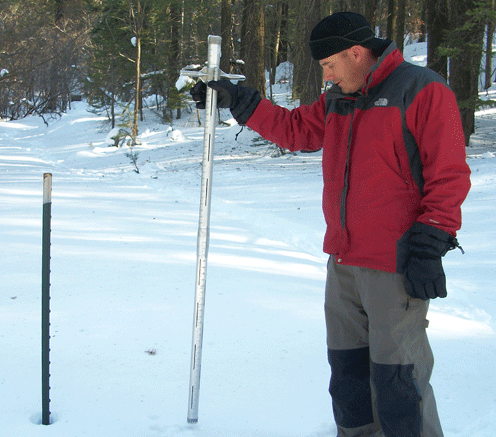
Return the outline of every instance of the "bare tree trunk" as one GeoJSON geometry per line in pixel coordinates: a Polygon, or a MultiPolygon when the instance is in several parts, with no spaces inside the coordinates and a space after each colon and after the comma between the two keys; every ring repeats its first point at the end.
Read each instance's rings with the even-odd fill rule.
{"type": "Polygon", "coordinates": [[[387,19],[387,23],[386,38],[391,40],[395,39],[393,37],[394,30],[395,8],[395,0],[388,0],[387,19]]]}
{"type": "Polygon", "coordinates": [[[333,0],[332,11],[334,13],[341,12],[349,10],[349,7],[346,0],[333,0]]]}
{"type": "Polygon", "coordinates": [[[421,21],[420,28],[420,34],[418,42],[425,42],[426,40],[426,31],[427,11],[427,0],[422,0],[421,4],[420,17],[421,21]]]}
{"type": "Polygon", "coordinates": [[[308,42],[312,30],[322,17],[320,11],[321,0],[295,0],[298,16],[303,18],[297,22],[302,27],[296,27],[295,32],[293,53],[294,57],[294,81],[293,83],[294,97],[299,98],[302,105],[311,104],[317,100],[321,94],[322,84],[322,69],[318,63],[312,59],[308,42]]]}
{"type": "Polygon", "coordinates": [[[349,0],[349,6],[348,10],[352,12],[355,12],[360,14],[363,15],[365,14],[365,6],[363,0],[349,0]]]}
{"type": "Polygon", "coordinates": [[[222,0],[221,7],[221,35],[222,39],[221,48],[221,52],[220,69],[226,73],[231,73],[231,62],[234,56],[233,55],[232,24],[232,0],[222,0]]]}
{"type": "Polygon", "coordinates": [[[447,56],[439,54],[438,48],[446,45],[445,30],[449,28],[448,7],[447,0],[425,0],[426,4],[428,43],[428,57],[427,66],[447,79],[447,56]]]}
{"type": "Polygon", "coordinates": [[[133,143],[136,143],[137,138],[138,134],[138,121],[140,106],[140,99],[141,81],[140,83],[141,75],[141,37],[140,33],[137,33],[136,40],[136,46],[137,50],[136,55],[136,73],[135,96],[135,104],[133,122],[132,129],[132,133],[133,143]]]}
{"type": "Polygon", "coordinates": [[[64,0],[55,0],[56,5],[55,6],[55,22],[58,22],[63,18],[64,14],[64,0]]]}
{"type": "Polygon", "coordinates": [[[364,15],[366,19],[369,23],[372,29],[375,30],[375,17],[378,4],[378,0],[366,0],[365,4],[364,15]]]}
{"type": "Polygon", "coordinates": [[[243,43],[246,67],[245,65],[246,85],[258,90],[263,97],[265,97],[265,71],[264,28],[265,24],[264,11],[265,0],[245,0],[245,11],[244,15],[246,22],[244,28],[243,43]]]}
{"type": "MultiPolygon", "coordinates": [[[[139,118],[141,98],[141,35],[143,27],[144,15],[144,10],[141,9],[142,5],[141,0],[137,0],[136,10],[134,9],[134,5],[131,4],[131,15],[135,37],[136,51],[136,68],[135,99],[135,104],[133,118],[132,131],[131,135],[132,139],[131,147],[135,146],[137,143],[139,124],[139,118]]],[[[139,173],[139,169],[137,165],[137,154],[131,149],[130,155],[131,161],[134,164],[136,173],[139,173]]],[[[145,4],[147,0],[143,0],[145,4]]]]}
{"type": "Polygon", "coordinates": [[[270,81],[270,85],[274,85],[276,80],[276,71],[278,63],[279,53],[279,48],[281,41],[282,24],[283,18],[284,6],[283,2],[279,0],[275,3],[273,13],[272,20],[272,28],[269,29],[269,33],[274,36],[273,37],[268,44],[270,45],[269,49],[268,60],[269,77],[270,81]]]}
{"type": "Polygon", "coordinates": [[[131,126],[133,145],[136,144],[138,133],[139,118],[141,95],[141,35],[143,27],[144,17],[144,8],[147,1],[135,0],[136,4],[133,0],[128,0],[131,22],[135,40],[136,52],[135,69],[136,73],[135,86],[135,95],[134,99],[135,103],[133,117],[132,128],[131,126]]]}
{"type": "Polygon", "coordinates": [[[282,18],[283,10],[283,5],[280,1],[277,6],[278,6],[277,11],[276,34],[274,46],[273,51],[272,61],[271,82],[273,84],[275,84],[276,78],[276,72],[278,64],[279,51],[279,47],[281,39],[282,18]]]}
{"type": "Polygon", "coordinates": [[[486,62],[485,69],[485,82],[484,89],[486,90],[490,88],[492,84],[492,60],[493,52],[492,48],[493,38],[496,26],[496,21],[493,19],[488,19],[486,30],[486,49],[485,58],[486,62]]]}
{"type": "MultiPolygon", "coordinates": [[[[181,43],[180,39],[181,35],[182,11],[182,4],[177,1],[171,2],[169,7],[171,28],[170,39],[170,51],[168,57],[168,88],[169,86],[168,96],[170,96],[172,92],[175,92],[175,82],[174,78],[178,76],[180,68],[181,54],[181,43]]],[[[176,109],[176,118],[179,119],[181,115],[181,107],[178,105],[176,109]]]]}
{"type": "Polygon", "coordinates": [[[397,47],[400,51],[403,51],[404,45],[405,23],[405,18],[406,0],[397,0],[397,13],[396,18],[395,35],[395,39],[397,47]]]}
{"type": "Polygon", "coordinates": [[[467,146],[470,138],[475,128],[475,110],[478,99],[478,82],[480,65],[482,56],[485,16],[480,9],[477,13],[476,0],[450,0],[451,19],[450,28],[454,29],[450,35],[450,43],[454,53],[450,58],[450,68],[449,83],[456,96],[460,111],[467,146]]]}

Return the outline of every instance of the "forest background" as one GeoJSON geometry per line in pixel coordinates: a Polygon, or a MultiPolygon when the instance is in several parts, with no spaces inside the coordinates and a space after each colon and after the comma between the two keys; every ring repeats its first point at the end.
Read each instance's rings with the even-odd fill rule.
{"type": "Polygon", "coordinates": [[[292,81],[293,99],[301,104],[309,104],[316,100],[324,87],[320,65],[311,59],[308,46],[309,34],[318,21],[333,12],[350,11],[362,13],[376,31],[377,36],[394,40],[401,51],[408,41],[428,41],[428,66],[446,78],[456,95],[462,118],[467,146],[475,127],[474,114],[477,107],[494,103],[489,100],[480,101],[479,92],[490,87],[494,74],[491,62],[496,19],[495,0],[1,0],[0,8],[0,117],[15,120],[36,113],[46,120],[69,109],[72,101],[86,99],[96,111],[106,113],[112,128],[118,125],[124,136],[136,141],[145,97],[154,96],[154,109],[165,123],[171,123],[185,111],[193,110],[187,102],[187,89],[177,89],[176,84],[182,67],[203,68],[207,55],[207,35],[222,35],[221,69],[227,73],[240,73],[246,76],[245,84],[255,88],[270,99],[272,86],[275,82],[275,69],[280,63],[289,61],[293,67],[292,81]]]}

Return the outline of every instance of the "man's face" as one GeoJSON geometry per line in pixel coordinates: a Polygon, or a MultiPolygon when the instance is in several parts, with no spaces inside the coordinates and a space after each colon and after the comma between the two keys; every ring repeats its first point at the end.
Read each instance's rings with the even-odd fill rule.
{"type": "Polygon", "coordinates": [[[351,94],[361,90],[365,86],[365,82],[368,71],[368,67],[364,69],[362,57],[360,55],[360,51],[352,48],[343,51],[321,60],[319,62],[323,69],[323,76],[325,81],[331,81],[340,87],[344,94],[351,94]]]}

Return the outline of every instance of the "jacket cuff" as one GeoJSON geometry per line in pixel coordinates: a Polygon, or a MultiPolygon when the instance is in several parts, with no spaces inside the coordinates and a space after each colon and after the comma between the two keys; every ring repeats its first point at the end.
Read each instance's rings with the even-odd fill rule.
{"type": "Polygon", "coordinates": [[[253,88],[238,86],[238,95],[236,105],[231,109],[231,113],[236,120],[240,125],[246,125],[248,120],[254,112],[262,99],[259,92],[253,88]]]}
{"type": "Polygon", "coordinates": [[[441,229],[419,222],[415,222],[410,229],[410,235],[409,244],[410,252],[422,256],[435,258],[444,256],[448,251],[460,246],[457,239],[441,229]]]}

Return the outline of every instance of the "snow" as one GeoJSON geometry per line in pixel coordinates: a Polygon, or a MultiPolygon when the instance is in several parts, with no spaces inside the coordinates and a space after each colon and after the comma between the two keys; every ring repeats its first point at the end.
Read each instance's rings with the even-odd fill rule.
{"type": "Polygon", "coordinates": [[[186,87],[189,84],[195,83],[195,81],[190,78],[186,76],[181,76],[183,75],[179,76],[175,84],[175,86],[178,91],[180,91],[186,87]]]}
{"type": "MultiPolygon", "coordinates": [[[[327,256],[321,252],[324,226],[321,210],[321,153],[273,156],[271,147],[253,132],[241,129],[231,121],[216,128],[216,134],[199,415],[198,424],[186,423],[188,398],[203,130],[197,125],[195,112],[174,123],[174,128],[160,124],[151,112],[140,126],[140,143],[137,147],[139,174],[135,172],[126,147],[107,147],[109,128],[102,124],[103,118],[88,112],[86,102],[76,102],[70,112],[46,125],[38,117],[0,123],[0,240],[2,244],[2,280],[0,286],[0,379],[2,436],[11,437],[181,437],[319,437],[336,435],[330,398],[327,392],[329,373],[326,354],[323,297],[327,256]],[[41,265],[42,181],[44,172],[53,173],[51,253],[51,425],[41,425],[41,265]]],[[[450,296],[431,302],[429,335],[436,359],[432,380],[446,437],[493,437],[496,421],[496,380],[493,369],[496,358],[496,267],[496,160],[496,137],[494,112],[482,110],[477,114],[478,130],[468,151],[473,187],[463,207],[463,226],[458,236],[466,254],[453,250],[444,259],[450,296]]],[[[282,87],[274,87],[274,96],[284,105],[287,101],[282,87]]],[[[222,118],[228,121],[230,114],[223,111],[222,118]]]]}
{"type": "Polygon", "coordinates": [[[484,152],[481,156],[481,158],[487,159],[494,158],[495,156],[495,154],[493,152],[488,151],[484,152]]]}

